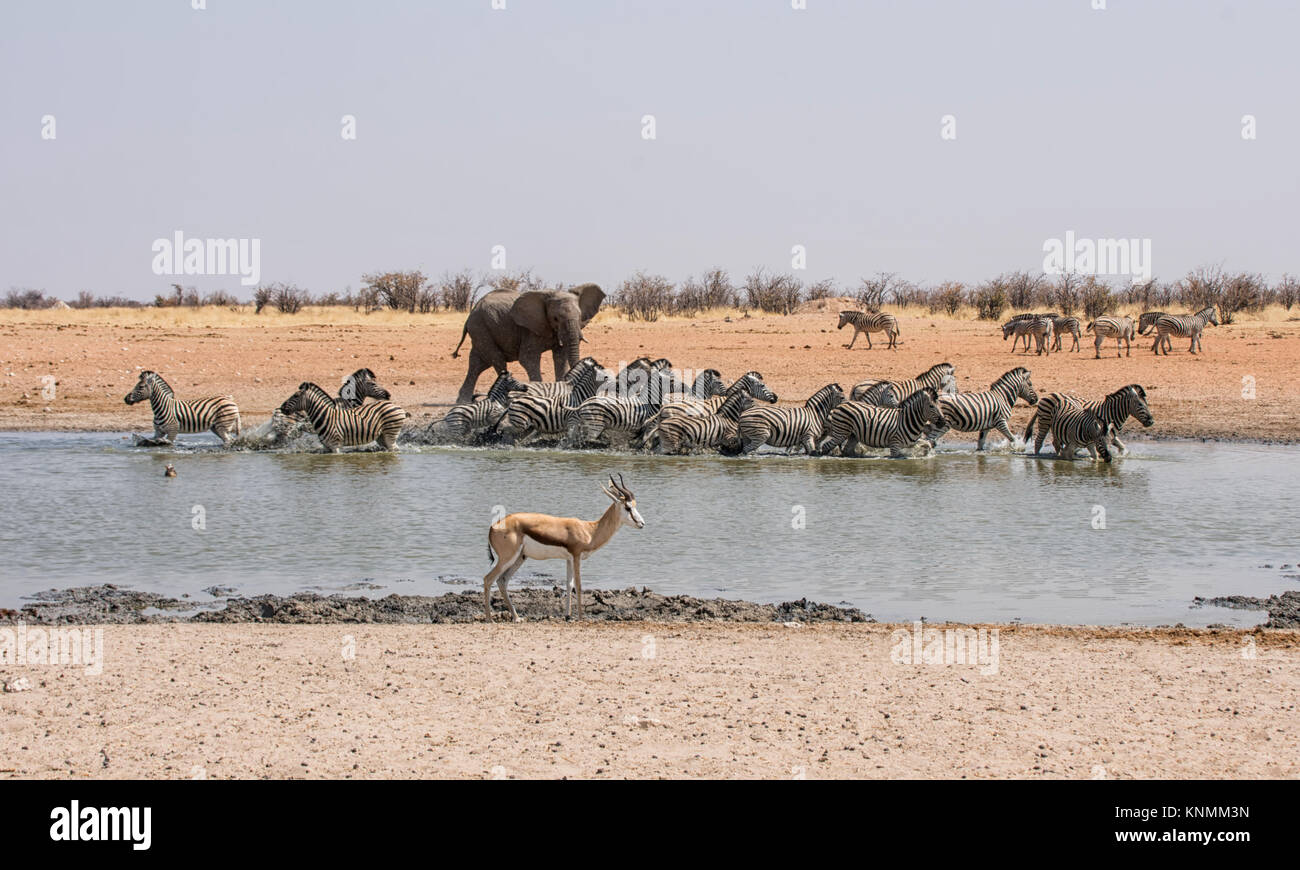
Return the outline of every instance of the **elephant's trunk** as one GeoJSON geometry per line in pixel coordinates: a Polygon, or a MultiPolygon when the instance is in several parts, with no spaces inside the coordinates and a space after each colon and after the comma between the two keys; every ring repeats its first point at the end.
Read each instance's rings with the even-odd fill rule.
{"type": "Polygon", "coordinates": [[[576,367],[579,361],[580,355],[581,328],[577,322],[570,322],[565,325],[563,343],[568,369],[576,367]]]}

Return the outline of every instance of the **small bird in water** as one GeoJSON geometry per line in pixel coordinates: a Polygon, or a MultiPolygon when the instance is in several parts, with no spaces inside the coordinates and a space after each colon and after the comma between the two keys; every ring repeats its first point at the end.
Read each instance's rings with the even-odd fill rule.
{"type": "Polygon", "coordinates": [[[174,467],[170,462],[166,466],[164,474],[167,478],[176,477],[176,471],[174,467]]]}

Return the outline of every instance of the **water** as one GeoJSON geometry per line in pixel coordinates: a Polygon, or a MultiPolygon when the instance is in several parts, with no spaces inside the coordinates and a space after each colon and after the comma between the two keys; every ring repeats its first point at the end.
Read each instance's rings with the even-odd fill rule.
{"type": "MultiPolygon", "coordinates": [[[[495,506],[595,519],[608,502],[597,486],[608,471],[623,472],[649,525],[643,530],[625,528],[583,567],[587,589],[646,585],[660,592],[777,601],[802,598],[852,604],[882,620],[1012,621],[1093,624],[1255,624],[1260,613],[1189,607],[1193,597],[1240,593],[1263,596],[1300,586],[1281,566],[1300,562],[1294,495],[1300,475],[1293,448],[1171,442],[1131,443],[1131,455],[1108,466],[998,453],[974,456],[968,445],[946,444],[938,456],[913,460],[782,457],[668,457],[538,450],[403,449],[400,453],[319,454],[222,451],[202,436],[188,436],[189,448],[141,450],[119,434],[0,434],[0,554],[0,605],[10,606],[43,589],[108,582],[204,601],[208,585],[234,586],[242,594],[352,591],[371,596],[477,590],[488,567],[485,532],[495,506]],[[1093,529],[1095,505],[1105,509],[1105,530],[1093,529]],[[176,465],[178,478],[162,476],[167,462],[176,465]],[[206,528],[193,528],[200,510],[206,528]]],[[[563,580],[562,562],[528,562],[513,584],[563,580]]]]}

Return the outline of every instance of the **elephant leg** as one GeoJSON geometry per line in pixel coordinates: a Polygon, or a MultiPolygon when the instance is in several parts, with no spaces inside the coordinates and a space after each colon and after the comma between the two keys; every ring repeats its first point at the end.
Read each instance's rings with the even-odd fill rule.
{"type": "MultiPolygon", "coordinates": [[[[477,381],[483,371],[491,365],[475,347],[470,352],[466,379],[462,384],[459,391],[457,400],[457,404],[467,404],[473,401],[474,391],[477,381]]],[[[500,368],[504,369],[504,362],[500,368]]]]}
{"type": "Polygon", "coordinates": [[[558,347],[552,350],[552,358],[556,381],[562,380],[568,372],[568,362],[566,350],[558,347]]]}

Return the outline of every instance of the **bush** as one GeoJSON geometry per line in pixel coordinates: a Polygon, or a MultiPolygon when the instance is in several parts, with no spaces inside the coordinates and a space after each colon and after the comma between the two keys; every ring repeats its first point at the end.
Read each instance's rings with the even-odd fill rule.
{"type": "Polygon", "coordinates": [[[1274,289],[1274,294],[1277,302],[1284,306],[1288,312],[1300,299],[1300,281],[1288,274],[1284,274],[1274,289]]]}
{"type": "Polygon", "coordinates": [[[814,301],[831,298],[838,295],[837,291],[837,287],[833,279],[823,279],[823,280],[810,284],[805,292],[804,297],[807,301],[814,301]]]}
{"type": "Polygon", "coordinates": [[[1004,281],[1000,278],[996,278],[979,285],[971,294],[971,301],[976,309],[978,319],[985,320],[998,321],[1010,304],[1009,297],[1004,281]]]}
{"type": "Polygon", "coordinates": [[[431,291],[426,278],[420,270],[399,272],[363,274],[364,286],[380,304],[391,309],[405,311],[412,313],[431,310],[436,303],[436,291],[431,291]]]}
{"type": "Polygon", "coordinates": [[[769,275],[762,267],[746,277],[743,286],[747,307],[757,309],[766,313],[791,314],[799,304],[803,284],[791,275],[769,275]]]}
{"type": "Polygon", "coordinates": [[[860,306],[869,311],[878,311],[888,296],[892,296],[892,291],[902,283],[896,279],[895,273],[880,272],[873,278],[860,278],[860,286],[854,298],[860,306]]]}
{"type": "Polygon", "coordinates": [[[296,314],[305,306],[310,304],[310,293],[291,284],[279,283],[272,286],[271,302],[279,312],[287,314],[296,314]]]}
{"type": "Polygon", "coordinates": [[[1014,310],[1029,310],[1051,305],[1046,279],[1041,275],[1031,275],[1025,271],[1007,273],[995,279],[1001,284],[1007,296],[1009,307],[1014,310]]]}
{"type": "Polygon", "coordinates": [[[928,298],[926,290],[918,285],[909,281],[900,281],[890,289],[891,303],[900,308],[906,308],[912,306],[919,306],[925,304],[928,298]]]}
{"type": "Polygon", "coordinates": [[[485,282],[493,290],[505,290],[521,292],[535,291],[545,289],[545,281],[533,275],[530,268],[516,273],[502,272],[496,274],[485,282]]]}
{"type": "Polygon", "coordinates": [[[1080,292],[1080,298],[1084,313],[1088,320],[1095,320],[1097,317],[1115,312],[1117,308],[1117,299],[1112,293],[1111,289],[1105,282],[1097,280],[1096,276],[1089,276],[1082,285],[1080,292]]]}
{"type": "Polygon", "coordinates": [[[613,304],[623,310],[629,320],[652,322],[658,320],[661,315],[669,312],[673,309],[674,299],[673,293],[674,285],[661,275],[647,275],[639,270],[632,278],[625,280],[615,293],[613,304]]]}
{"type": "Polygon", "coordinates": [[[1059,276],[1049,290],[1047,301],[1050,306],[1055,308],[1065,315],[1073,315],[1080,306],[1081,302],[1081,290],[1084,280],[1076,273],[1064,273],[1059,276]]]}
{"type": "Polygon", "coordinates": [[[4,308],[32,310],[48,309],[57,304],[58,300],[54,297],[45,295],[43,291],[27,288],[10,290],[4,299],[4,308]]]}
{"type": "Polygon", "coordinates": [[[477,284],[470,270],[464,270],[456,274],[444,273],[439,283],[439,291],[442,305],[451,310],[460,311],[468,311],[472,304],[477,284]]]}
{"type": "Polygon", "coordinates": [[[254,291],[253,300],[255,307],[255,314],[260,314],[265,307],[271,303],[274,291],[272,286],[260,286],[254,291]]]}
{"type": "Polygon", "coordinates": [[[1270,295],[1266,283],[1261,275],[1243,272],[1226,278],[1218,303],[1219,316],[1223,324],[1233,324],[1237,312],[1261,309],[1270,295]]]}
{"type": "Polygon", "coordinates": [[[959,282],[945,282],[929,290],[929,296],[928,306],[930,313],[944,312],[951,316],[956,315],[966,301],[966,291],[964,285],[959,282]]]}
{"type": "Polygon", "coordinates": [[[241,304],[239,299],[229,292],[222,290],[215,290],[202,299],[202,305],[223,307],[232,309],[237,307],[241,304]]]}

